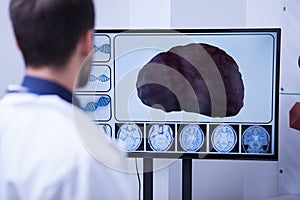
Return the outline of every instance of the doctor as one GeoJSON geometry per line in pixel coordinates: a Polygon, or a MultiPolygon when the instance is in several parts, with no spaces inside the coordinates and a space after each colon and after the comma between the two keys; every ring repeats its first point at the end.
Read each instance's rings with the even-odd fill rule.
{"type": "Polygon", "coordinates": [[[120,166],[126,165],[125,156],[105,140],[96,128],[76,106],[78,105],[76,99],[72,100],[72,90],[77,85],[81,86],[86,83],[88,74],[90,70],[91,58],[93,47],[94,9],[92,0],[10,0],[10,15],[17,43],[22,53],[26,67],[26,75],[20,86],[10,86],[7,93],[0,103],[0,200],[100,200],[137,199],[137,193],[130,188],[131,181],[125,172],[120,171],[120,166]]]}

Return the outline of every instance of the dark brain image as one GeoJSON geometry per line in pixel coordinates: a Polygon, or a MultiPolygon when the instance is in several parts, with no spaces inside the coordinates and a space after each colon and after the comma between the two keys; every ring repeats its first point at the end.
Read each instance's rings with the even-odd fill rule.
{"type": "Polygon", "coordinates": [[[147,64],[143,66],[138,75],[136,84],[138,96],[144,105],[163,110],[166,112],[179,111],[183,111],[197,113],[212,117],[223,117],[234,116],[238,114],[244,104],[244,86],[241,74],[238,66],[233,58],[220,48],[208,44],[200,43],[193,43],[185,46],[177,46],[170,49],[169,51],[160,53],[151,59],[147,64]]]}

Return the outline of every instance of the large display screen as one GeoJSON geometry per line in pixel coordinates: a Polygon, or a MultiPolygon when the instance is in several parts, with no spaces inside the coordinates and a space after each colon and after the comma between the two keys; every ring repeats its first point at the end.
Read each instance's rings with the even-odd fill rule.
{"type": "Polygon", "coordinates": [[[93,64],[86,86],[77,89],[77,95],[82,108],[108,137],[113,141],[118,141],[118,146],[128,153],[129,157],[176,158],[242,159],[267,160],[278,160],[278,127],[279,64],[280,46],[280,29],[231,29],[219,30],[193,29],[191,30],[96,30],[94,37],[94,47],[93,64]]]}

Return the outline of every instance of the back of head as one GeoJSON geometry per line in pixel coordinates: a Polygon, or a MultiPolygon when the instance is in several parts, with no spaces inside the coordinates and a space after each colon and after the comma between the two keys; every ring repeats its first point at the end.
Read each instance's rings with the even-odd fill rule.
{"type": "Polygon", "coordinates": [[[26,65],[37,68],[40,66],[47,65],[53,66],[59,68],[66,64],[72,54],[81,35],[86,31],[94,27],[94,8],[92,0],[10,0],[10,14],[16,38],[20,49],[21,49],[26,65]]]}

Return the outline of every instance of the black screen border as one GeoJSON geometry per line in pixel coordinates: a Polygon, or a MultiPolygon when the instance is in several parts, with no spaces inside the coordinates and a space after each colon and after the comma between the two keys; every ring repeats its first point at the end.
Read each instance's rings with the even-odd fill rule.
{"type": "MultiPolygon", "coordinates": [[[[176,32],[184,34],[187,33],[200,33],[198,34],[213,33],[217,34],[220,33],[269,33],[276,33],[276,38],[275,71],[276,75],[274,85],[275,83],[275,94],[274,117],[275,115],[274,124],[274,154],[246,154],[248,153],[240,154],[230,154],[213,153],[215,154],[206,153],[206,155],[203,153],[188,153],[190,152],[183,153],[149,152],[145,151],[143,152],[127,152],[128,157],[135,158],[154,158],[187,159],[207,159],[230,160],[249,160],[272,161],[278,161],[278,151],[279,137],[278,126],[279,104],[279,94],[280,72],[280,65],[281,43],[281,28],[231,28],[229,29],[95,29],[95,34],[104,34],[137,33],[172,33],[176,32]]],[[[113,89],[115,86],[115,81],[113,84],[113,89]]]]}

